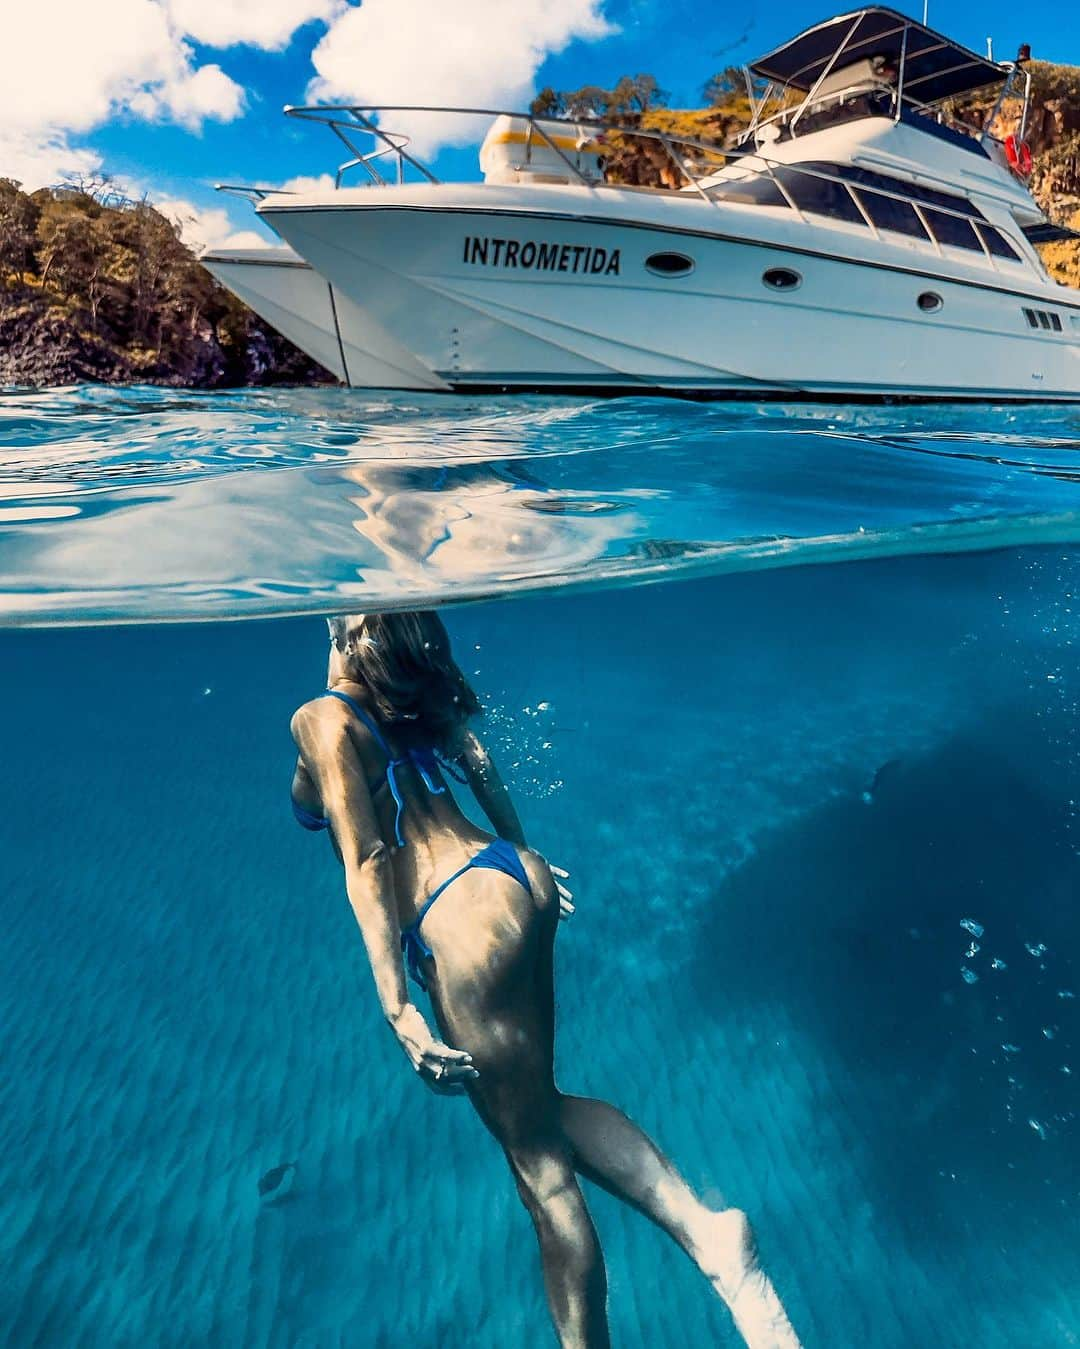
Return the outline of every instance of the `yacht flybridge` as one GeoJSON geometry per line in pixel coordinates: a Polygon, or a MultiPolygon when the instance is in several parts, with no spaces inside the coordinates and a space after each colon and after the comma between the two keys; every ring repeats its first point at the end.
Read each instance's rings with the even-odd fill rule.
{"type": "Polygon", "coordinates": [[[641,393],[752,397],[1080,399],[1080,294],[1051,280],[1033,244],[1070,234],[1049,223],[1027,188],[1031,157],[1024,140],[1030,80],[1022,62],[996,64],[890,9],[872,6],[813,27],[747,67],[753,119],[732,151],[643,129],[481,110],[454,110],[491,121],[481,154],[484,182],[444,184],[409,151],[406,137],[383,129],[385,118],[444,109],[289,108],[289,115],[326,124],[351,151],[332,189],[291,194],[257,190],[257,212],[294,251],[209,255],[204,261],[225,283],[348,383],[413,389],[641,393]],[[624,137],[642,138],[673,187],[638,189],[604,181],[605,154],[624,137]],[[959,123],[949,101],[998,85],[997,103],[979,128],[959,123]],[[1003,107],[1018,130],[1005,138],[993,134],[1003,107]],[[365,187],[341,184],[350,168],[367,172],[365,187]]]}

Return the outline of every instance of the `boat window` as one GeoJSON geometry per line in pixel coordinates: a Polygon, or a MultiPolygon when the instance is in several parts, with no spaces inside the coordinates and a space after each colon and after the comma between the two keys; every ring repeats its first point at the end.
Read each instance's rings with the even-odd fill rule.
{"type": "Polygon", "coordinates": [[[866,222],[851,194],[844,183],[821,177],[802,171],[797,167],[783,167],[776,170],[777,176],[800,210],[865,226],[866,222]]]}
{"type": "Polygon", "coordinates": [[[917,301],[919,309],[926,313],[934,313],[940,311],[943,307],[944,302],[941,296],[935,292],[931,292],[927,291],[920,294],[917,301]]]}
{"type": "Polygon", "coordinates": [[[913,205],[875,192],[861,191],[859,196],[865,209],[877,228],[902,233],[928,242],[928,236],[913,205]]]}
{"type": "Polygon", "coordinates": [[[973,202],[962,196],[901,179],[874,170],[847,164],[838,164],[816,161],[808,161],[806,167],[840,178],[854,186],[860,186],[886,193],[892,193],[923,205],[936,206],[981,220],[983,216],[982,212],[973,202]]]}
{"type": "MultiPolygon", "coordinates": [[[[1063,324],[1060,315],[1056,313],[1028,308],[1022,308],[1029,327],[1059,332],[1063,332],[1063,324]]],[[[1072,322],[1076,323],[1075,317],[1072,322]]]]}
{"type": "Polygon", "coordinates": [[[665,276],[675,276],[687,274],[693,270],[694,264],[693,260],[685,255],[673,252],[659,252],[651,255],[646,259],[645,266],[647,270],[655,274],[665,276]]]}
{"type": "Polygon", "coordinates": [[[763,283],[769,288],[775,290],[795,290],[801,285],[802,277],[798,272],[785,268],[774,268],[765,271],[762,277],[763,283]]]}
{"type": "Polygon", "coordinates": [[[772,177],[765,173],[727,183],[721,183],[709,189],[710,196],[738,204],[789,207],[789,203],[772,177]]]}
{"type": "Polygon", "coordinates": [[[989,252],[997,256],[1010,258],[1017,261],[1021,260],[1019,255],[1009,242],[1006,236],[994,226],[980,223],[977,227],[978,231],[982,237],[989,252]]]}
{"type": "Polygon", "coordinates": [[[939,244],[970,250],[981,254],[983,250],[972,223],[967,220],[924,206],[923,214],[939,244]]]}
{"type": "Polygon", "coordinates": [[[982,212],[973,202],[961,196],[931,188],[922,184],[908,183],[881,175],[874,175],[881,179],[883,185],[903,195],[911,197],[922,205],[938,206],[950,211],[977,218],[982,218],[982,212]]]}

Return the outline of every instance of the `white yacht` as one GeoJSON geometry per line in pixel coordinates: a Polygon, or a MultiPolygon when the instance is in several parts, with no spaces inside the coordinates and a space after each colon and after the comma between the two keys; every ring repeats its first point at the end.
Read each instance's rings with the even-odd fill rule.
{"type": "MultiPolygon", "coordinates": [[[[288,110],[331,126],[373,178],[368,186],[262,196],[256,211],[327,283],[327,300],[317,302],[338,347],[332,366],[348,383],[451,390],[665,393],[699,396],[1041,400],[1080,399],[1080,294],[1051,280],[1033,244],[1068,234],[1049,223],[1027,189],[1031,155],[1023,139],[1030,84],[1023,62],[994,63],[891,9],[871,6],[811,28],[748,67],[754,117],[735,150],[722,157],[713,148],[655,133],[497,113],[481,153],[484,182],[443,184],[408,151],[404,137],[380,129],[386,115],[427,110],[326,107],[288,110]],[[625,187],[603,180],[604,139],[626,134],[647,137],[672,168],[670,190],[625,187]],[[999,85],[998,104],[980,129],[950,119],[948,100],[999,85]],[[1004,139],[992,134],[1006,100],[1020,130],[1004,139]],[[389,181],[372,160],[392,154],[397,181],[389,181]],[[376,152],[360,155],[354,142],[362,132],[375,138],[376,152]]],[[[217,259],[217,274],[241,294],[243,263],[230,275],[217,259]]]]}

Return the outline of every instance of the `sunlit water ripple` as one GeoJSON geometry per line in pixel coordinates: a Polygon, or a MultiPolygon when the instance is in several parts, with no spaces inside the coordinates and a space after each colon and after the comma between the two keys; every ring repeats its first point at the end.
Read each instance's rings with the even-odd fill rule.
{"type": "Polygon", "coordinates": [[[457,398],[324,389],[191,393],[151,388],[87,388],[0,392],[0,622],[12,624],[225,618],[452,601],[531,590],[855,558],[1075,541],[1080,535],[1080,409],[1048,407],[861,407],[789,404],[698,404],[662,399],[457,398]]]}

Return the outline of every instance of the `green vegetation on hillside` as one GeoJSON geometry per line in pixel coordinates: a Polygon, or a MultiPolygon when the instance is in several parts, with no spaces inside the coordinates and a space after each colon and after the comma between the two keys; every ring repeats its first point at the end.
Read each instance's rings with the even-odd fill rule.
{"type": "Polygon", "coordinates": [[[54,383],[133,380],[204,387],[329,378],[322,371],[212,279],[180,237],[178,227],[146,202],[125,202],[100,184],[24,193],[13,180],[0,178],[0,382],[54,383]]]}

